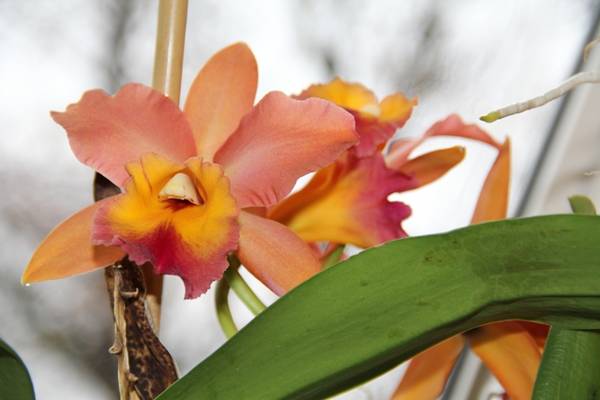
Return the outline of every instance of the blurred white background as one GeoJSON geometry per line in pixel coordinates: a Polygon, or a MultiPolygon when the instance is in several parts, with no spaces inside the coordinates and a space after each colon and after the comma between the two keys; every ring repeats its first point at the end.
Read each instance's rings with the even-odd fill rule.
{"type": "MultiPolygon", "coordinates": [[[[45,1],[0,1],[0,120],[4,126],[0,144],[0,244],[0,336],[16,349],[29,367],[39,399],[116,399],[114,361],[107,351],[112,339],[111,318],[102,272],[24,288],[18,280],[35,246],[55,224],[91,201],[92,171],[78,163],[70,152],[63,130],[51,121],[48,110],[61,110],[78,99],[85,90],[100,87],[112,92],[127,81],[150,83],[154,48],[157,4],[151,0],[45,1]]],[[[418,135],[437,120],[455,111],[471,122],[492,109],[537,95],[565,79],[574,69],[591,26],[596,23],[599,2],[591,0],[534,0],[374,1],[298,0],[276,1],[191,0],[189,10],[183,86],[183,96],[197,71],[212,53],[235,41],[245,41],[253,48],[259,64],[259,97],[273,89],[295,94],[312,83],[327,81],[336,75],[365,84],[381,96],[398,91],[419,97],[419,105],[399,136],[418,135]]],[[[468,224],[480,185],[495,153],[482,145],[468,143],[467,160],[444,179],[421,190],[396,196],[414,209],[406,228],[411,235],[447,230],[468,224]]],[[[182,283],[167,277],[161,337],[177,361],[182,372],[186,372],[224,342],[213,311],[213,292],[193,301],[184,301],[182,283]]],[[[526,118],[509,119],[486,127],[498,140],[510,134],[513,145],[513,188],[511,210],[516,210],[559,106],[558,102],[529,113],[526,118]]],[[[393,390],[402,371],[398,369],[371,384],[343,395],[347,399],[385,399],[393,390]]],[[[241,325],[251,317],[234,299],[234,310],[241,325]]],[[[460,141],[436,139],[420,151],[460,141]]]]}

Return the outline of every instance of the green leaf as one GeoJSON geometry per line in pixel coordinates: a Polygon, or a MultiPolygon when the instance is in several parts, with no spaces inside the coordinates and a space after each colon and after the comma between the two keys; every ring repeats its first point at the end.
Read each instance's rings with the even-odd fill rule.
{"type": "Polygon", "coordinates": [[[580,331],[551,328],[546,344],[542,362],[537,376],[532,399],[537,400],[597,399],[600,395],[600,333],[596,331],[580,331]]]}
{"type": "Polygon", "coordinates": [[[444,234],[398,240],[366,251],[326,270],[289,293],[261,314],[229,341],[160,396],[159,400],[212,399],[319,399],[355,386],[392,368],[419,352],[448,337],[490,322],[511,319],[529,319],[574,329],[600,329],[600,217],[567,215],[502,221],[476,225],[444,234]]]}
{"type": "MultiPolygon", "coordinates": [[[[600,332],[594,331],[578,331],[552,327],[548,336],[541,365],[538,372],[532,398],[537,400],[597,399],[600,395],[600,332]]],[[[569,198],[570,205],[574,213],[588,215],[596,215],[594,203],[590,199],[584,196],[574,196],[569,198]]]]}
{"type": "Polygon", "coordinates": [[[10,399],[27,400],[35,398],[31,379],[25,366],[17,354],[4,342],[0,339],[0,399],[10,399]]]}

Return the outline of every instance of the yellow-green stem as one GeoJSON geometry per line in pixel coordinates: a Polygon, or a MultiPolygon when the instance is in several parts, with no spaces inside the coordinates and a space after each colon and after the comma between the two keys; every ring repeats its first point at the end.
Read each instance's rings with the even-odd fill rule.
{"type": "Polygon", "coordinates": [[[258,297],[245,281],[239,273],[240,262],[233,255],[230,259],[230,266],[224,274],[224,279],[226,279],[229,285],[240,299],[254,315],[257,315],[266,309],[266,307],[262,301],[258,297]]]}
{"type": "Polygon", "coordinates": [[[230,289],[226,279],[222,278],[217,284],[215,299],[216,309],[218,321],[222,330],[227,338],[228,339],[234,336],[238,331],[237,327],[234,322],[228,302],[228,296],[230,289]]]}

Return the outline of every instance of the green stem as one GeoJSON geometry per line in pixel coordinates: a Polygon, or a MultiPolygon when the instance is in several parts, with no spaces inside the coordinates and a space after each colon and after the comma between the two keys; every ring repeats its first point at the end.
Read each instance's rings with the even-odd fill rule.
{"type": "Polygon", "coordinates": [[[239,260],[232,255],[229,260],[230,262],[230,267],[225,271],[224,278],[228,284],[240,299],[254,315],[257,315],[266,309],[265,305],[257,296],[241,276],[238,271],[240,264],[239,260]]]}
{"type": "Polygon", "coordinates": [[[230,288],[227,280],[223,278],[218,282],[216,290],[215,298],[217,317],[222,330],[228,339],[234,336],[238,331],[237,327],[234,322],[228,302],[228,296],[230,288]]]}
{"type": "MultiPolygon", "coordinates": [[[[600,392],[600,331],[579,331],[552,327],[548,336],[542,361],[537,375],[532,399],[539,400],[594,399],[600,392]]],[[[586,196],[574,196],[569,198],[572,211],[576,214],[596,215],[594,203],[586,196]]]]}
{"type": "Polygon", "coordinates": [[[326,258],[323,263],[322,268],[323,270],[327,269],[336,264],[339,263],[345,249],[345,245],[341,244],[336,247],[326,258]]]}

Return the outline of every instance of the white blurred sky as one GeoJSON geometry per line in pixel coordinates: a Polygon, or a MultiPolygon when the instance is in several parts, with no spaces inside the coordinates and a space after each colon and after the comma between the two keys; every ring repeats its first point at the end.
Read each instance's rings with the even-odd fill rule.
{"type": "MultiPolygon", "coordinates": [[[[0,0],[0,80],[0,118],[5,128],[0,140],[0,182],[4,188],[0,203],[0,237],[3,248],[0,258],[0,335],[19,351],[31,370],[39,399],[87,399],[106,399],[115,396],[105,371],[113,362],[104,352],[111,340],[110,316],[101,273],[22,288],[17,279],[35,246],[54,224],[90,202],[92,171],[79,164],[69,150],[63,131],[49,119],[48,110],[63,110],[67,104],[77,101],[84,90],[100,87],[111,90],[110,65],[118,62],[122,69],[119,85],[129,81],[150,82],[156,20],[156,3],[148,0],[131,1],[133,13],[128,22],[122,51],[114,53],[109,43],[114,32],[115,1],[82,2],[73,0],[16,2],[0,0]]],[[[295,94],[312,83],[330,80],[333,71],[347,80],[362,82],[381,96],[400,90],[421,100],[401,135],[419,135],[433,122],[455,111],[471,122],[491,109],[539,94],[568,76],[580,55],[583,43],[599,4],[593,0],[416,1],[276,1],[191,0],[190,5],[183,84],[184,95],[197,71],[212,53],[234,41],[245,41],[253,48],[259,64],[259,96],[273,89],[295,94]]],[[[468,144],[467,160],[444,179],[417,192],[397,196],[413,208],[413,216],[405,225],[410,234],[422,234],[467,225],[480,186],[494,154],[484,146],[468,144]]],[[[216,324],[211,293],[198,300],[184,302],[181,282],[167,278],[162,338],[185,372],[219,346],[224,340],[216,324]]],[[[529,113],[526,118],[509,119],[486,127],[498,140],[509,134],[512,140],[514,167],[512,209],[516,207],[558,105],[554,104],[529,113]]],[[[385,398],[397,380],[398,370],[393,375],[344,396],[349,399],[385,398]]],[[[234,308],[241,322],[249,320],[249,314],[237,302],[234,308]]],[[[437,139],[419,151],[459,142],[437,139]]]]}

